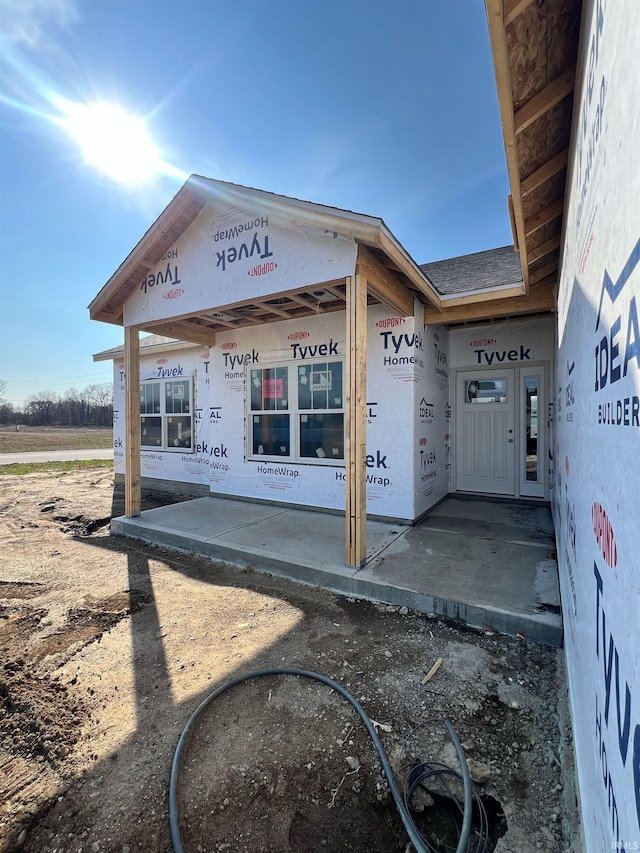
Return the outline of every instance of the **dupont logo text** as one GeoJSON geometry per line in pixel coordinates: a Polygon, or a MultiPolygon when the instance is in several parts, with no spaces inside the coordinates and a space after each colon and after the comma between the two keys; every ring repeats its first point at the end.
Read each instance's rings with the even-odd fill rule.
{"type": "Polygon", "coordinates": [[[600,503],[594,502],[592,509],[592,517],[594,532],[598,546],[606,563],[613,569],[617,563],[617,547],[615,541],[613,529],[606,512],[600,503]]]}

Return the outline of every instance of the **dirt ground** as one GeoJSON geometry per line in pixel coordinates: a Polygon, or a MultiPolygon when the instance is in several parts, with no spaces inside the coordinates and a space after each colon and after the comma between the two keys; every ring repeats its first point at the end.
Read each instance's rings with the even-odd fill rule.
{"type": "MultiPolygon", "coordinates": [[[[337,680],[357,698],[376,727],[394,771],[413,762],[440,761],[457,768],[455,753],[439,719],[449,719],[462,742],[491,828],[486,848],[504,853],[578,850],[570,736],[566,723],[562,653],[520,640],[465,631],[428,616],[341,597],[252,571],[177,554],[109,536],[109,518],[123,509],[110,472],[98,469],[0,478],[0,851],[77,852],[171,851],[167,792],[176,742],[193,711],[216,687],[241,674],[274,667],[301,667],[337,680]],[[423,678],[440,657],[443,664],[426,684],[423,678]]],[[[406,832],[398,819],[370,739],[352,707],[326,685],[292,676],[263,676],[234,687],[212,702],[198,719],[183,755],[178,793],[184,851],[373,851],[409,851],[406,832]]],[[[435,851],[456,850],[451,801],[433,780],[417,788],[410,805],[415,821],[435,851]]]]}

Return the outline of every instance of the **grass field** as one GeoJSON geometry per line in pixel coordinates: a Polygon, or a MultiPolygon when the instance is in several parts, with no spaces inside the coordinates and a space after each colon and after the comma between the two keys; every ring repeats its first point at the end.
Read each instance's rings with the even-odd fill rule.
{"type": "Polygon", "coordinates": [[[111,428],[104,429],[58,428],[42,428],[21,426],[18,433],[14,427],[7,429],[0,429],[0,453],[11,453],[60,450],[105,449],[113,447],[113,433],[111,428]]]}

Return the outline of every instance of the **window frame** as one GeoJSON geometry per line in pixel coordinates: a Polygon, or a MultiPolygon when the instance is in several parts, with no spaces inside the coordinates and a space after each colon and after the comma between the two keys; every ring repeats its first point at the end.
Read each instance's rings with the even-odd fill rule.
{"type": "MultiPolygon", "coordinates": [[[[140,380],[140,416],[141,452],[164,452],[188,454],[194,454],[196,445],[195,438],[194,393],[194,386],[193,377],[170,377],[164,378],[150,377],[140,380]],[[190,446],[169,444],[169,429],[172,418],[185,418],[189,420],[190,446]],[[168,411],[167,394],[168,386],[179,384],[187,388],[186,411],[168,411]],[[144,445],[144,418],[160,419],[160,444],[152,445],[144,445]],[[155,393],[148,394],[147,389],[152,389],[154,385],[158,387],[159,401],[155,400],[155,393]],[[150,404],[154,407],[154,411],[144,411],[145,401],[150,396],[150,404]]],[[[172,393],[172,399],[183,399],[184,406],[184,396],[178,395],[174,398],[172,393]]]]}
{"type": "Polygon", "coordinates": [[[247,461],[339,467],[345,467],[345,443],[344,439],[345,419],[345,403],[344,384],[345,362],[343,357],[334,358],[319,357],[308,361],[273,362],[257,365],[248,370],[245,398],[246,418],[247,427],[245,436],[247,461]],[[316,416],[323,415],[342,415],[342,458],[337,458],[328,454],[324,458],[319,456],[301,456],[301,420],[303,416],[316,416]],[[305,365],[311,372],[321,364],[329,374],[331,364],[339,364],[341,368],[341,405],[324,408],[301,407],[299,397],[299,369],[305,365]],[[254,437],[254,416],[279,415],[287,415],[289,419],[289,455],[279,454],[253,453],[254,437]],[[274,371],[283,369],[287,370],[287,409],[252,409],[253,371],[274,371]]]}

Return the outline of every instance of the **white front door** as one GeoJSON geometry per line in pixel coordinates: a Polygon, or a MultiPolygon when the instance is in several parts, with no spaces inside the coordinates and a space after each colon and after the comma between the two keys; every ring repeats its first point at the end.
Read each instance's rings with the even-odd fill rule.
{"type": "Polygon", "coordinates": [[[456,395],[456,490],[515,496],[515,371],[511,369],[492,371],[471,371],[457,374],[456,395]]]}

